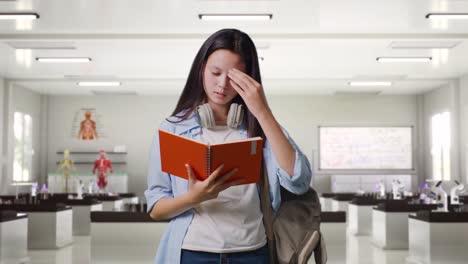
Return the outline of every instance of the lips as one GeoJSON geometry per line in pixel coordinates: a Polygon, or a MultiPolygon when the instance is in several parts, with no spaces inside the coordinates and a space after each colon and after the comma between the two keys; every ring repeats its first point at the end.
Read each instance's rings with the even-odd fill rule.
{"type": "Polygon", "coordinates": [[[221,99],[225,97],[226,97],[226,95],[222,93],[214,92],[214,93],[216,97],[221,99]]]}

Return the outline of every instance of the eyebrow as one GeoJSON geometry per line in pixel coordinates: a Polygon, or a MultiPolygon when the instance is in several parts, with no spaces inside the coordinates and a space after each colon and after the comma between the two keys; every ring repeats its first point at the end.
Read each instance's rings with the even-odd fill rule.
{"type": "Polygon", "coordinates": [[[222,69],[216,66],[211,66],[212,70],[214,69],[215,70],[222,70],[222,69]]]}

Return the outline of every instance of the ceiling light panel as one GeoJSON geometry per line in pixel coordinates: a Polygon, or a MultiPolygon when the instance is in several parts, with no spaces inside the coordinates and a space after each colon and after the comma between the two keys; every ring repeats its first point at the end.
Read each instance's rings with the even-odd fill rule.
{"type": "Polygon", "coordinates": [[[39,14],[30,12],[0,12],[0,20],[32,20],[39,19],[39,14]]]}
{"type": "Polygon", "coordinates": [[[349,84],[349,86],[383,86],[387,87],[392,86],[392,82],[386,81],[351,81],[347,84],[349,84]]]}
{"type": "Polygon", "coordinates": [[[461,43],[461,41],[394,41],[390,43],[390,48],[395,49],[452,49],[461,43]]]}
{"type": "Polygon", "coordinates": [[[111,75],[64,75],[65,80],[66,79],[78,81],[86,80],[91,81],[102,81],[117,80],[118,78],[117,76],[111,75]]]}
{"type": "Polygon", "coordinates": [[[230,21],[234,20],[239,21],[267,21],[272,19],[274,15],[270,14],[199,14],[199,19],[207,21],[230,21]]]}
{"type": "Polygon", "coordinates": [[[446,19],[463,20],[467,20],[468,18],[468,13],[430,13],[426,15],[427,20],[428,19],[446,19]]]}
{"type": "Polygon", "coordinates": [[[92,61],[91,58],[85,57],[77,57],[73,58],[69,57],[39,57],[35,59],[39,62],[48,63],[87,63],[92,61]]]}
{"type": "Polygon", "coordinates": [[[367,81],[371,80],[376,81],[394,81],[406,79],[409,76],[405,75],[354,75],[352,78],[353,81],[367,81]]]}
{"type": "Polygon", "coordinates": [[[137,95],[139,94],[135,91],[123,90],[119,91],[105,90],[91,90],[91,93],[95,95],[137,95]]]}
{"type": "Polygon", "coordinates": [[[353,95],[378,95],[382,92],[380,91],[337,91],[333,94],[336,95],[340,96],[353,95]]]}
{"type": "Polygon", "coordinates": [[[71,50],[76,49],[74,42],[65,42],[45,41],[11,41],[5,43],[9,45],[9,46],[15,49],[19,49],[48,50],[55,50],[53,49],[62,50],[71,50]]]}
{"type": "Polygon", "coordinates": [[[430,57],[378,57],[375,59],[379,62],[429,62],[433,59],[430,57]]]}
{"type": "Polygon", "coordinates": [[[109,86],[113,87],[122,85],[120,84],[122,83],[115,81],[82,81],[77,83],[78,86],[93,87],[109,86]]]}

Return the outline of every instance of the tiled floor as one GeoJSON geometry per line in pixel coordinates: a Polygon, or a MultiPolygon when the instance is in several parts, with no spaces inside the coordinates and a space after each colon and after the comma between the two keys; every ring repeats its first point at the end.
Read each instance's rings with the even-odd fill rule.
{"type": "MultiPolygon", "coordinates": [[[[132,260],[132,249],[130,244],[127,250],[116,250],[108,253],[109,258],[92,259],[91,252],[91,240],[89,236],[76,236],[72,245],[56,250],[30,250],[29,255],[32,264],[87,264],[91,263],[95,264],[114,263],[152,263],[152,259],[145,261],[137,261],[134,257],[132,260]]],[[[327,244],[328,250],[329,264],[396,264],[405,263],[405,259],[408,255],[408,251],[382,250],[374,246],[370,241],[370,236],[364,236],[358,237],[351,235],[347,235],[346,248],[344,244],[340,245],[333,245],[327,244]]],[[[315,263],[313,260],[308,263],[315,263]]]]}

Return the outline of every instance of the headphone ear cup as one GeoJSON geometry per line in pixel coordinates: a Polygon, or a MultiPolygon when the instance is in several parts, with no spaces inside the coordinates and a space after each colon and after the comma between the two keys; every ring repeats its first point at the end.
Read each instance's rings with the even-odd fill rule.
{"type": "Polygon", "coordinates": [[[233,128],[235,128],[235,120],[237,113],[237,104],[233,103],[230,106],[230,107],[227,118],[227,123],[228,127],[233,128]]]}
{"type": "Polygon", "coordinates": [[[197,107],[197,112],[201,126],[205,128],[211,128],[215,127],[215,122],[214,115],[211,108],[208,103],[207,103],[197,107]]]}
{"type": "Polygon", "coordinates": [[[243,109],[241,104],[232,103],[230,107],[230,108],[227,119],[227,124],[230,128],[237,129],[242,121],[243,117],[243,109]]]}
{"type": "Polygon", "coordinates": [[[243,107],[245,106],[239,104],[238,106],[237,113],[236,117],[237,123],[236,127],[239,127],[241,124],[243,120],[244,115],[244,111],[243,107]]]}

